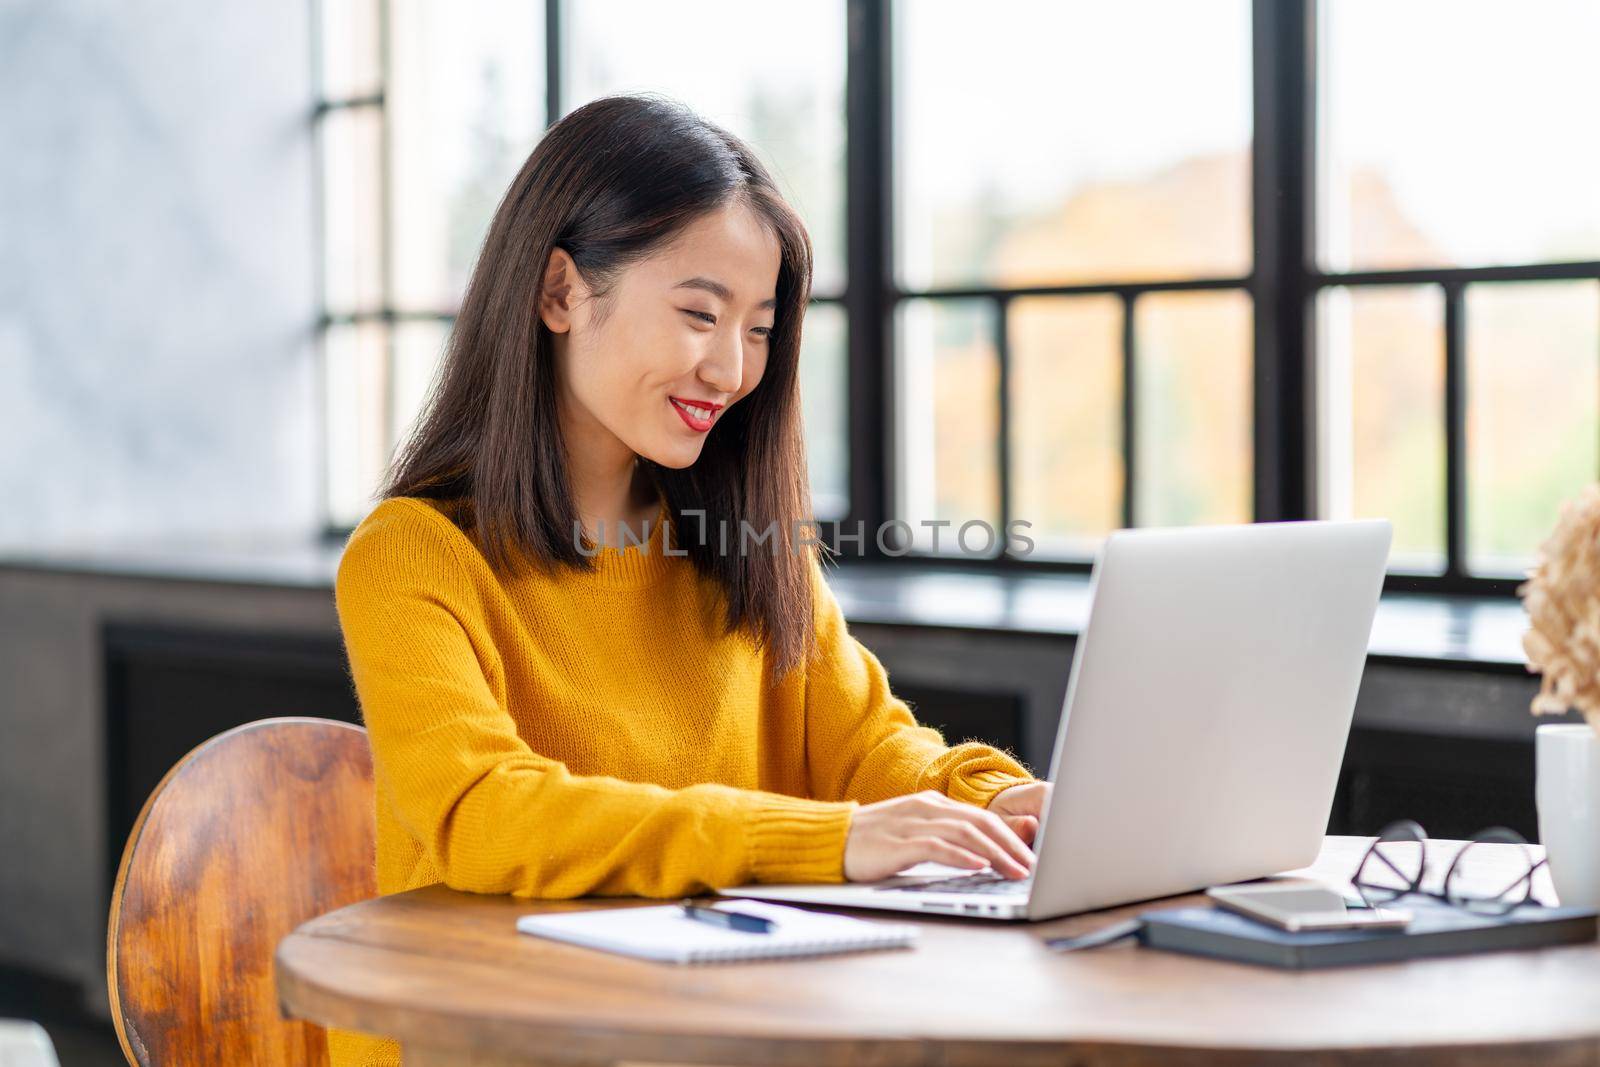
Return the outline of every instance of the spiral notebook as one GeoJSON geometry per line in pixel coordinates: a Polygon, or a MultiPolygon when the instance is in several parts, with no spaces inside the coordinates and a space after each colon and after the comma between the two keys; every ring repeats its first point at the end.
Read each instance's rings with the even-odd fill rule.
{"type": "Polygon", "coordinates": [[[914,945],[919,928],[909,924],[875,922],[744,899],[710,905],[717,909],[759,915],[778,924],[772,933],[751,933],[725,929],[688,918],[677,905],[624,908],[526,915],[516,921],[519,932],[629,956],[676,963],[700,963],[811,956],[914,945]]]}

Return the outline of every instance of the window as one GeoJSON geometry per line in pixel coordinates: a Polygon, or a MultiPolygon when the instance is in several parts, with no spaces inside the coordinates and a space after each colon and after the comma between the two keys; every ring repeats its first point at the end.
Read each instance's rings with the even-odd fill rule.
{"type": "Polygon", "coordinates": [[[1085,558],[1102,535],[1121,525],[1248,520],[1251,514],[1250,397],[1251,148],[1250,5],[1246,0],[1140,0],[1119,4],[1001,2],[975,20],[968,9],[946,4],[899,4],[894,7],[894,251],[898,293],[896,517],[911,525],[920,551],[973,553],[948,535],[936,544],[941,522],[1028,523],[1033,557],[1085,558]]]}
{"type": "Polygon", "coordinates": [[[1583,0],[1529,0],[1512,14],[1489,0],[1133,0],[1120,4],[994,0],[978,20],[962,5],[904,0],[823,0],[811,5],[705,0],[693,18],[649,0],[501,0],[447,16],[440,0],[326,1],[319,17],[330,512],[335,526],[352,524],[426,391],[493,205],[551,117],[611,91],[664,91],[750,140],[809,225],[818,257],[800,371],[816,511],[839,537],[898,524],[913,535],[890,552],[870,532],[840,549],[948,562],[1083,571],[1105,533],[1122,526],[1385,515],[1396,523],[1390,587],[1509,592],[1566,497],[1600,473],[1600,141],[1586,135],[1593,78],[1584,48],[1600,34],[1600,8],[1583,0]],[[975,519],[999,531],[1026,521],[1033,548],[958,530],[975,519]]]}
{"type": "Polygon", "coordinates": [[[545,125],[543,10],[520,0],[492,0],[451,9],[436,0],[325,0],[314,7],[320,96],[315,121],[322,176],[323,300],[322,342],[329,524],[346,529],[362,518],[390,457],[420,409],[490,216],[499,198],[545,125]]]}
{"type": "Polygon", "coordinates": [[[1419,0],[1401,5],[1362,0],[1321,4],[1316,198],[1322,514],[1329,517],[1387,515],[1396,523],[1395,569],[1456,584],[1520,575],[1557,517],[1559,504],[1600,472],[1600,202],[1600,142],[1588,135],[1595,83],[1587,43],[1600,35],[1600,9],[1591,3],[1539,0],[1514,7],[1478,0],[1419,0]]]}
{"type": "Polygon", "coordinates": [[[391,457],[421,408],[493,210],[551,118],[604,93],[642,89],[668,92],[754,143],[807,223],[816,247],[816,303],[807,317],[801,383],[818,516],[841,514],[847,504],[847,462],[843,245],[844,39],[842,3],[785,8],[724,2],[691,22],[669,5],[620,0],[499,0],[462,7],[435,0],[323,0],[316,9],[320,101],[315,121],[322,171],[324,308],[322,326],[328,511],[333,529],[348,529],[361,519],[391,457]],[[554,101],[547,87],[551,70],[565,72],[554,101]],[[795,45],[788,52],[769,48],[775,38],[795,45]]]}

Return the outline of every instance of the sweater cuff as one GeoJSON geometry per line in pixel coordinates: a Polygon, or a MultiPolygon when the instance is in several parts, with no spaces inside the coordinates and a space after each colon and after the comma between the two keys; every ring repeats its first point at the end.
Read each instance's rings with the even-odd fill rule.
{"type": "Polygon", "coordinates": [[[965,775],[957,774],[951,778],[947,795],[953,799],[986,808],[998,794],[1011,787],[1036,781],[1032,776],[1021,776],[1003,770],[977,770],[965,775]]]}
{"type": "Polygon", "coordinates": [[[769,793],[763,795],[749,821],[748,844],[753,880],[760,883],[837,883],[843,881],[843,855],[856,801],[826,802],[769,793]]]}

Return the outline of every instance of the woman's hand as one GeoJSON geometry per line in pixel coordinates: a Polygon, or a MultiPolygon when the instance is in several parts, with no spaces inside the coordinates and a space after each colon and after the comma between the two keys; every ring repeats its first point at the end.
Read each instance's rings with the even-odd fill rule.
{"type": "Polygon", "coordinates": [[[1039,822],[1050,794],[1051,783],[1047,781],[1036,781],[1010,787],[996,794],[990,801],[986,809],[999,815],[1030,847],[1034,845],[1039,822]]]}
{"type": "MultiPolygon", "coordinates": [[[[858,807],[854,812],[845,847],[843,865],[846,881],[876,881],[919,862],[931,861],[974,870],[989,866],[1008,878],[1023,878],[1032,872],[1034,853],[999,813],[967,804],[929,790],[858,807]]],[[[995,798],[1014,792],[1015,786],[995,798]]]]}

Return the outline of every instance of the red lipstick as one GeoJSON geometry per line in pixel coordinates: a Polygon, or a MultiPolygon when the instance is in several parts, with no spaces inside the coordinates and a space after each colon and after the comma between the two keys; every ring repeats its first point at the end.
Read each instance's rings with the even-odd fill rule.
{"type": "Polygon", "coordinates": [[[723,405],[683,398],[669,397],[669,402],[679,416],[691,429],[701,433],[709,431],[723,405]]]}

